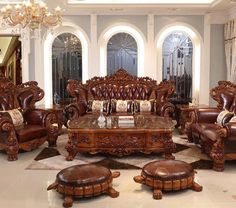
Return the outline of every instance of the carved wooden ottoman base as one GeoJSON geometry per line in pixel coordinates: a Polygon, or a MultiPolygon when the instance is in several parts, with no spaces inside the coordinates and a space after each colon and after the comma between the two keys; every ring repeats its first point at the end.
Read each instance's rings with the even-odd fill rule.
{"type": "Polygon", "coordinates": [[[47,188],[47,190],[56,189],[60,193],[64,195],[64,200],[63,207],[71,207],[73,203],[74,198],[90,197],[99,195],[104,193],[109,195],[110,197],[114,198],[119,196],[119,192],[112,188],[112,182],[113,178],[119,177],[120,172],[115,172],[111,173],[109,169],[101,166],[93,165],[80,165],[72,166],[68,168],[62,170],[58,173],[56,177],[56,181],[47,188]]]}
{"type": "Polygon", "coordinates": [[[156,199],[161,199],[162,197],[162,191],[173,191],[185,189],[190,188],[195,191],[202,191],[202,186],[201,186],[195,182],[194,181],[194,171],[192,167],[192,166],[185,162],[176,160],[162,160],[160,161],[156,161],[149,163],[144,166],[142,170],[141,175],[137,176],[134,177],[134,181],[138,183],[144,184],[153,188],[153,198],[156,199]]]}

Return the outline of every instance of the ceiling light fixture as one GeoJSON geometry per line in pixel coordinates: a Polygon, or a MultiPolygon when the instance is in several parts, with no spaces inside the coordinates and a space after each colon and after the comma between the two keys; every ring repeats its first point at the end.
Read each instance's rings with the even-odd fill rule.
{"type": "Polygon", "coordinates": [[[36,4],[34,0],[30,0],[30,1],[25,2],[22,4],[17,4],[13,7],[9,4],[1,9],[1,12],[3,16],[3,20],[7,25],[12,26],[20,26],[20,28],[24,28],[29,27],[30,30],[33,31],[37,29],[41,30],[41,25],[47,28],[56,26],[61,23],[62,16],[62,12],[61,7],[57,6],[52,13],[48,11],[48,7],[43,1],[39,1],[41,2],[36,4]]]}

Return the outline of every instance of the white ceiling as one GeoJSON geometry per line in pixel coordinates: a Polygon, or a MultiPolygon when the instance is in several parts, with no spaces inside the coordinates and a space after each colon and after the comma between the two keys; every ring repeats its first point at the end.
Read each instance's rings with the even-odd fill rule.
{"type": "MultiPolygon", "coordinates": [[[[166,14],[175,15],[184,15],[214,13],[232,13],[231,11],[235,9],[236,11],[236,0],[44,0],[48,7],[52,9],[59,5],[60,7],[64,9],[64,15],[72,15],[105,14],[112,14],[116,15],[129,14],[145,14],[150,13],[160,15],[166,14]]],[[[15,2],[22,2],[25,0],[0,0],[0,4],[5,4],[15,2]]],[[[38,2],[41,0],[34,0],[38,2]]]]}
{"type": "Polygon", "coordinates": [[[236,8],[236,0],[58,0],[56,1],[50,0],[45,2],[49,5],[53,6],[59,5],[65,9],[65,14],[75,15],[79,13],[80,14],[88,14],[93,13],[97,14],[101,13],[110,14],[126,14],[128,13],[133,14],[142,13],[165,14],[200,14],[229,11],[234,7],[236,8]]]}
{"type": "Polygon", "coordinates": [[[210,4],[216,1],[217,0],[68,0],[68,3],[75,4],[210,4]]]}

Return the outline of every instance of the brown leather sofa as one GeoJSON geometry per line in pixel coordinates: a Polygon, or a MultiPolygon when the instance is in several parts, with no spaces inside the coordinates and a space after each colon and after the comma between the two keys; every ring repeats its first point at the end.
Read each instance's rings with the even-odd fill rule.
{"type": "Polygon", "coordinates": [[[116,73],[110,76],[102,77],[95,77],[89,80],[84,84],[77,80],[68,80],[67,90],[70,96],[74,97],[76,102],[71,104],[66,107],[67,117],[71,119],[77,118],[87,113],[88,100],[110,100],[114,99],[119,100],[148,100],[155,99],[155,114],[168,117],[174,112],[174,105],[169,102],[168,98],[172,96],[175,90],[175,86],[173,81],[168,81],[162,82],[157,85],[156,81],[148,77],[140,77],[133,76],[128,73],[123,69],[119,69],[116,73]]]}
{"type": "Polygon", "coordinates": [[[35,103],[43,98],[44,94],[43,90],[37,86],[37,82],[29,82],[19,85],[15,85],[6,78],[0,76],[0,150],[5,150],[8,156],[8,161],[13,161],[18,159],[18,153],[20,149],[27,151],[35,149],[42,144],[47,140],[50,147],[51,146],[55,146],[58,134],[58,127],[56,122],[56,118],[55,114],[50,111],[35,108],[35,103]],[[13,117],[9,114],[13,113],[13,117]]]}
{"type": "Polygon", "coordinates": [[[211,89],[210,94],[211,96],[218,104],[216,108],[209,108],[195,109],[191,114],[191,122],[186,124],[186,128],[188,140],[197,144],[200,143],[202,152],[207,154],[213,161],[213,169],[217,171],[224,171],[224,161],[229,160],[236,159],[236,122],[227,122],[222,126],[217,123],[217,118],[220,112],[224,109],[226,109],[231,112],[236,113],[236,85],[235,85],[228,81],[219,81],[217,87],[211,89]]]}

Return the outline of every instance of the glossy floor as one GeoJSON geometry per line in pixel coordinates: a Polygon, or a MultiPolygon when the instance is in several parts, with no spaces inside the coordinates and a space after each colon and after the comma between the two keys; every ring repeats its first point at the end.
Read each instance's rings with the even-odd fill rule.
{"type": "MultiPolygon", "coordinates": [[[[227,164],[224,172],[217,172],[210,170],[198,170],[198,174],[196,176],[196,181],[203,186],[203,192],[195,192],[191,190],[187,190],[169,193],[164,193],[162,200],[154,200],[152,197],[152,192],[149,188],[136,183],[133,180],[133,176],[140,174],[140,170],[121,170],[121,176],[113,181],[113,185],[116,190],[120,192],[120,196],[114,199],[105,195],[94,198],[75,200],[73,207],[88,208],[94,207],[99,208],[119,208],[123,207],[136,208],[157,208],[177,207],[200,208],[236,208],[236,166],[234,165],[227,164]]],[[[26,168],[46,145],[46,144],[34,151],[20,154],[18,161],[12,162],[7,162],[5,154],[0,153],[0,207],[3,208],[48,208],[46,207],[55,208],[62,207],[62,197],[55,191],[46,192],[47,186],[53,182],[58,171],[59,170],[26,170],[26,168]]]]}

